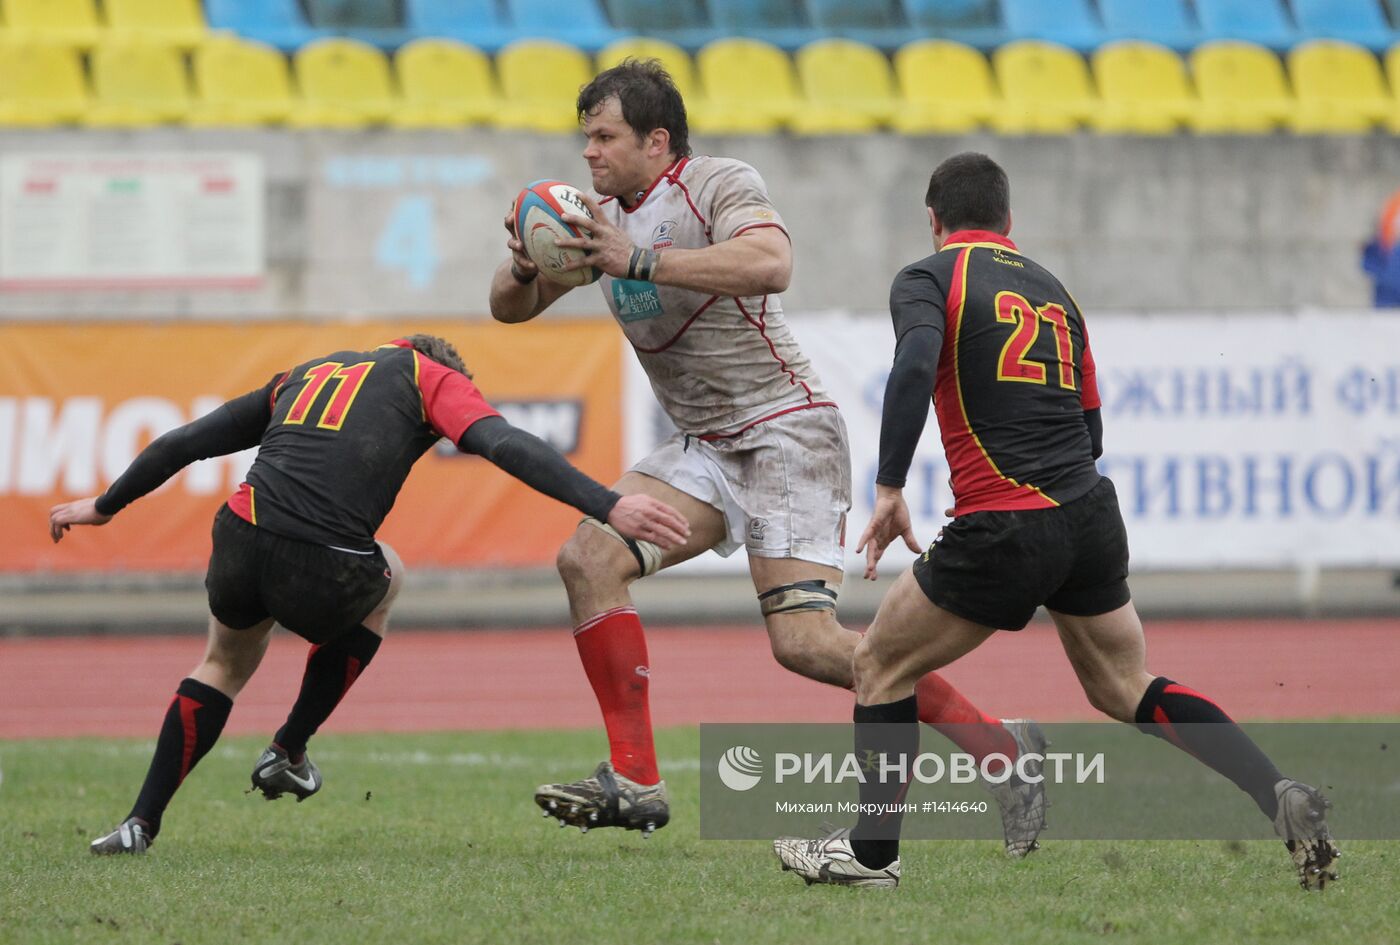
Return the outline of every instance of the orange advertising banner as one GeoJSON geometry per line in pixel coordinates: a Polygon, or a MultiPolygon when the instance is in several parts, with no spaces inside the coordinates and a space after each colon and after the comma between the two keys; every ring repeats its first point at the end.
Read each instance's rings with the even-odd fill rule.
{"type": "MultiPolygon", "coordinates": [[[[221,503],[237,488],[255,452],[197,462],[99,528],[77,528],[56,546],[47,535],[47,510],[60,501],[101,493],[151,439],[265,383],[273,374],[335,350],[369,348],[417,330],[440,335],[455,344],[484,395],[512,422],[542,436],[593,477],[609,484],[621,474],[621,346],[611,322],[578,320],[513,326],[438,320],[337,323],[272,323],[12,324],[0,326],[0,573],[202,571],[208,563],[212,517],[221,503]]],[[[407,564],[441,568],[549,566],[580,513],[533,491],[478,457],[466,456],[442,442],[418,461],[378,537],[395,546],[407,564]]]]}

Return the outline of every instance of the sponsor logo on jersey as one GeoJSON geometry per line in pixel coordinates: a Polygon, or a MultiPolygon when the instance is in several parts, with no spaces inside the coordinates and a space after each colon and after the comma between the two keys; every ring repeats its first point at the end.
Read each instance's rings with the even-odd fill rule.
{"type": "Polygon", "coordinates": [[[665,220],[654,229],[651,236],[652,250],[660,250],[674,245],[673,232],[678,225],[677,221],[671,220],[665,220]]]}
{"type": "Polygon", "coordinates": [[[618,319],[625,323],[646,320],[665,315],[655,283],[634,280],[614,279],[611,286],[614,305],[618,319]]]}

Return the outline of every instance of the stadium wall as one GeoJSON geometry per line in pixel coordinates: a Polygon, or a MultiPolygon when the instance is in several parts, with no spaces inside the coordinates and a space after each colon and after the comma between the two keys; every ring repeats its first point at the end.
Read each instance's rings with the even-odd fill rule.
{"type": "MultiPolygon", "coordinates": [[[[225,317],[256,318],[432,315],[483,318],[488,277],[504,253],[501,220],[521,185],[545,176],[585,183],[579,138],[479,131],[457,133],[226,131],[173,129],[141,131],[0,131],[0,317],[225,317]],[[47,228],[29,225],[78,189],[32,173],[43,154],[65,159],[223,156],[231,169],[224,184],[244,201],[239,231],[216,213],[204,217],[224,254],[257,257],[234,278],[129,282],[96,279],[103,263],[88,260],[79,276],[36,287],[31,266],[47,228]]],[[[1088,134],[1064,137],[905,137],[901,136],[698,138],[696,150],[740,157],[759,167],[794,237],[797,274],[785,300],[790,311],[881,310],[892,273],[930,248],[921,199],[931,166],[958,149],[983,149],[1004,163],[1013,179],[1014,235],[1029,253],[1061,275],[1088,311],[1296,310],[1303,307],[1356,308],[1368,305],[1369,287],[1359,268],[1359,253],[1382,201],[1400,183],[1400,151],[1389,136],[1119,137],[1088,134]]],[[[139,246],[109,200],[107,240],[129,251],[139,246]]],[[[597,295],[579,291],[562,302],[559,311],[583,316],[600,311],[597,295]]],[[[138,212],[147,224],[159,224],[172,205],[153,203],[138,212]]],[[[149,192],[159,191],[160,169],[143,178],[149,192]]]]}

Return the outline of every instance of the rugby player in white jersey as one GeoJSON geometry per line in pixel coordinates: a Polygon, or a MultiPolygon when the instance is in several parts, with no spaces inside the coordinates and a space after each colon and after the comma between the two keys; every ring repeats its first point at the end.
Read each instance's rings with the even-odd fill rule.
{"type": "MultiPolygon", "coordinates": [[[[588,779],[539,787],[535,799],[547,815],[582,828],[616,826],[650,833],[669,821],[667,797],[655,760],[648,701],[649,665],[642,626],[627,589],[633,581],[712,549],[723,556],[744,547],[774,656],[782,666],[815,680],[849,689],[857,634],[840,626],[834,613],[842,575],[845,518],[851,502],[850,461],[844,420],[787,327],[778,294],[789,285],[793,257],[787,231],[757,171],[739,160],[691,155],[684,102],[660,63],[629,61],[600,74],[582,90],[577,103],[593,190],[585,199],[595,218],[565,217],[588,231],[585,238],[558,241],[587,251],[575,268],[597,266],[604,298],[644,367],[658,399],[679,432],[624,474],[614,490],[654,496],[680,510],[692,526],[688,542],[668,550],[623,538],[601,522],[585,519],[558,554],[558,567],[567,589],[579,653],[603,713],[612,755],[588,779]]],[[[949,684],[932,673],[918,685],[920,715],[976,757],[1042,750],[1043,740],[1033,723],[1002,723],[978,710],[949,684]]],[[[490,312],[500,322],[522,323],[541,313],[570,288],[542,278],[519,242],[507,213],[510,257],[496,271],[490,291],[490,312]]],[[[1009,853],[1020,856],[1032,849],[1045,817],[1041,788],[1013,780],[998,789],[1009,853]]],[[[909,548],[919,552],[907,517],[898,525],[909,548]]]]}

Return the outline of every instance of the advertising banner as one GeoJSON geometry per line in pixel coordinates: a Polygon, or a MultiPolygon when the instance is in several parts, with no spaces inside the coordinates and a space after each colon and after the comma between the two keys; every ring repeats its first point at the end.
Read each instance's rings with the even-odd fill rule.
{"type": "MultiPolygon", "coordinates": [[[[1390,567],[1400,564],[1400,318],[1384,313],[1317,312],[1234,315],[1089,315],[1089,332],[1103,403],[1105,453],[1099,469],[1114,480],[1128,528],[1134,569],[1390,567]]],[[[861,572],[854,546],[872,511],[884,388],[894,349],[888,316],[833,314],[788,316],[789,323],[833,399],[841,405],[850,434],[855,496],[847,533],[847,576],[861,572]]],[[[931,543],[952,503],[948,473],[932,412],[905,487],[917,539],[931,543]]],[[[628,463],[641,457],[670,430],[634,357],[627,357],[628,463]]],[[[744,570],[746,560],[741,552],[726,561],[708,554],[684,566],[696,570],[744,570]]],[[[881,569],[891,576],[914,559],[902,546],[890,548],[881,569]]]]}
{"type": "MultiPolygon", "coordinates": [[[[152,438],[210,411],[226,400],[258,387],[280,371],[337,349],[369,348],[417,330],[441,335],[456,345],[485,395],[508,419],[546,439],[592,476],[610,484],[620,473],[619,389],[621,373],[616,331],[609,323],[576,321],[537,325],[402,320],[348,324],[31,324],[0,327],[0,572],[201,570],[206,566],[213,513],[241,482],[254,451],[195,463],[157,492],[132,505],[107,527],[80,529],[55,547],[47,536],[47,510],[58,502],[102,492],[152,438]]],[[[534,492],[481,459],[463,455],[442,441],[417,463],[379,535],[398,550],[407,564],[434,567],[548,567],[580,513],[534,492]]]]}

